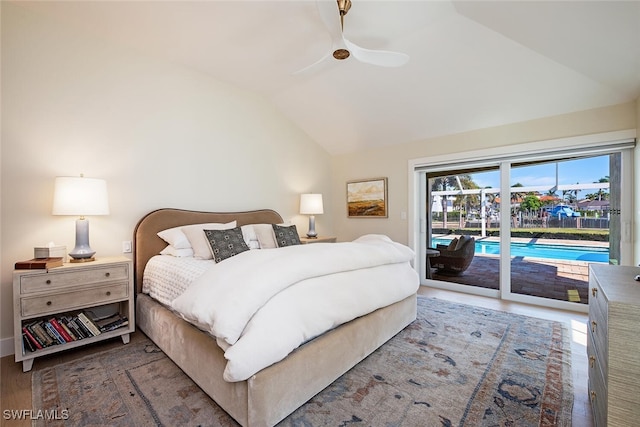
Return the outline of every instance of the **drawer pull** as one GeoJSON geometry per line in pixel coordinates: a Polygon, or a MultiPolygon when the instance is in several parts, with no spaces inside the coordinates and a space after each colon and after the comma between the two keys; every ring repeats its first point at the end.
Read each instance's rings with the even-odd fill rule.
{"type": "Polygon", "coordinates": [[[597,322],[593,321],[591,323],[591,327],[592,333],[595,333],[596,331],[597,322]]]}
{"type": "Polygon", "coordinates": [[[51,280],[49,279],[47,279],[45,283],[47,284],[51,284],[51,280]]]}
{"type": "Polygon", "coordinates": [[[110,290],[109,292],[108,290],[106,293],[107,296],[110,296],[111,294],[110,290]]]}
{"type": "Polygon", "coordinates": [[[598,296],[597,295],[597,288],[595,287],[591,289],[592,295],[594,297],[598,296]]]}
{"type": "Polygon", "coordinates": [[[47,306],[51,306],[52,305],[52,301],[47,301],[46,304],[47,306]]]}
{"type": "Polygon", "coordinates": [[[594,368],[595,364],[595,356],[590,356],[589,359],[589,363],[591,368],[594,368]]]}
{"type": "Polygon", "coordinates": [[[105,275],[105,277],[110,277],[110,272],[106,272],[105,275]]]}

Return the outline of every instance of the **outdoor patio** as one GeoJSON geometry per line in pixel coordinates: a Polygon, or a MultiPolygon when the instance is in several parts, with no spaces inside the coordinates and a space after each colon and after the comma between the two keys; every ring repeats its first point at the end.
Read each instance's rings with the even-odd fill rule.
{"type": "MultiPolygon", "coordinates": [[[[579,303],[588,304],[588,262],[555,260],[547,259],[514,257],[511,261],[511,292],[566,301],[576,301],[574,295],[576,290],[579,297],[579,303]]],[[[476,254],[467,270],[459,276],[451,276],[440,274],[433,269],[433,279],[479,287],[494,289],[499,289],[499,256],[481,255],[476,254]]]]}

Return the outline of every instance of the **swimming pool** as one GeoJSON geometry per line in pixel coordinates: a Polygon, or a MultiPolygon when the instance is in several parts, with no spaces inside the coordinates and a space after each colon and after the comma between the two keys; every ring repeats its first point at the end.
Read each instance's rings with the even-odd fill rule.
{"type": "MultiPolygon", "coordinates": [[[[567,260],[591,262],[601,262],[608,263],[609,257],[609,252],[608,248],[581,246],[572,246],[535,243],[525,243],[511,242],[510,246],[511,256],[567,260]]],[[[476,240],[475,247],[475,253],[479,254],[500,255],[499,242],[491,241],[482,241],[476,240]]],[[[432,248],[439,244],[448,244],[451,239],[439,238],[432,238],[432,248]]]]}

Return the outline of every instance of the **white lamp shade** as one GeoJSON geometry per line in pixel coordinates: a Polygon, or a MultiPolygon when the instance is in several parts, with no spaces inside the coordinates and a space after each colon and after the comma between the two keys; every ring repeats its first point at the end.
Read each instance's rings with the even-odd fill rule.
{"type": "Polygon", "coordinates": [[[300,214],[309,214],[307,215],[323,214],[323,203],[322,194],[301,194],[300,203],[300,214]]]}
{"type": "Polygon", "coordinates": [[[107,185],[105,180],[99,179],[80,177],[56,177],[55,182],[54,199],[52,213],[54,215],[77,215],[81,216],[90,215],[109,215],[109,210],[107,185]]]}

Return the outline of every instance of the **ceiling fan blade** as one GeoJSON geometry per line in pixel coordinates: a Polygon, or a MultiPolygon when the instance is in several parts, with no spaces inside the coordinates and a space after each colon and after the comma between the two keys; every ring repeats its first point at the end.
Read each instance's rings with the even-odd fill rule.
{"type": "Polygon", "coordinates": [[[319,67],[319,65],[328,60],[328,59],[331,55],[331,52],[329,52],[326,54],[321,58],[315,62],[298,70],[293,72],[292,74],[295,75],[303,74],[307,72],[315,69],[319,67]]]}
{"type": "Polygon", "coordinates": [[[333,41],[334,45],[342,42],[342,28],[340,18],[340,13],[335,0],[318,0],[316,3],[321,20],[327,29],[333,41]]]}
{"type": "Polygon", "coordinates": [[[335,0],[317,0],[316,5],[320,16],[323,23],[327,29],[332,41],[331,49],[317,61],[303,68],[292,73],[294,75],[302,74],[320,67],[318,66],[331,57],[333,52],[337,49],[347,49],[343,38],[338,7],[335,0]]]}
{"type": "Polygon", "coordinates": [[[399,67],[405,65],[409,60],[409,56],[403,53],[379,50],[372,50],[361,47],[345,39],[343,39],[347,48],[356,59],[362,62],[374,65],[386,67],[399,67]]]}

